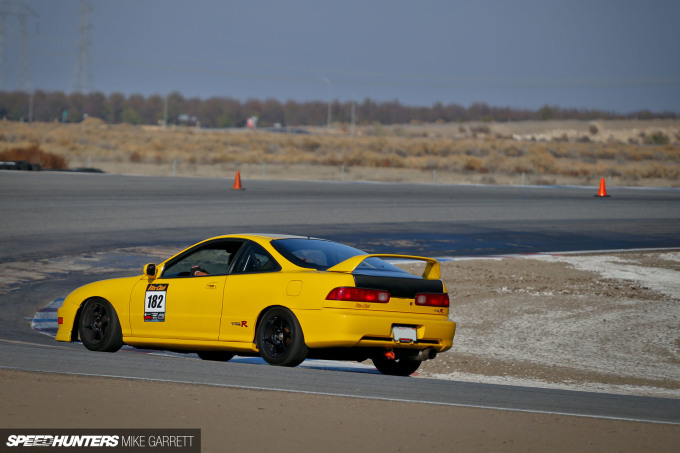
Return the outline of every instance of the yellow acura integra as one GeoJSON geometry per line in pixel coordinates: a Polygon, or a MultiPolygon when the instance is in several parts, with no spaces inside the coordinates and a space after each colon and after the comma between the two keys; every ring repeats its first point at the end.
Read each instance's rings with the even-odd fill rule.
{"type": "Polygon", "coordinates": [[[197,352],[202,359],[227,361],[235,355],[259,355],[271,365],[296,366],[308,357],[363,361],[370,358],[381,373],[395,375],[410,375],[423,362],[452,347],[455,323],[449,320],[449,298],[440,276],[440,265],[435,259],[400,255],[372,255],[342,244],[320,239],[291,236],[249,234],[220,236],[200,242],[159,264],[146,264],[141,276],[100,281],[78,288],[67,297],[58,312],[58,341],[81,341],[89,350],[115,352],[124,344],[140,347],[197,352]],[[425,261],[423,276],[413,276],[385,260],[403,259],[425,261]]]}

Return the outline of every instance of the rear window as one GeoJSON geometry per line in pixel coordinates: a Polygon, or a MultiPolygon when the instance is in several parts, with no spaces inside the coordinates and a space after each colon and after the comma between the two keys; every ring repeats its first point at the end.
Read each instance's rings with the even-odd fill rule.
{"type": "MultiPolygon", "coordinates": [[[[363,251],[343,244],[317,239],[291,238],[293,239],[279,239],[271,242],[272,246],[287,259],[297,266],[320,270],[326,270],[354,256],[368,254],[363,251]]],[[[353,273],[357,274],[412,277],[412,275],[380,258],[372,257],[363,261],[353,273]]]]}
{"type": "Polygon", "coordinates": [[[323,240],[315,239],[291,238],[293,239],[279,239],[271,242],[272,246],[287,259],[294,264],[303,267],[321,270],[327,269],[354,256],[367,254],[366,252],[341,244],[323,240]]]}

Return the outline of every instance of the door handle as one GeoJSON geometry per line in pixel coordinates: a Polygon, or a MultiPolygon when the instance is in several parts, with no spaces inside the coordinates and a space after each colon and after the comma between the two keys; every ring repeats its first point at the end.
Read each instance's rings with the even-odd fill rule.
{"type": "Polygon", "coordinates": [[[210,282],[206,284],[206,288],[210,289],[214,289],[218,287],[218,283],[216,282],[210,282]]]}

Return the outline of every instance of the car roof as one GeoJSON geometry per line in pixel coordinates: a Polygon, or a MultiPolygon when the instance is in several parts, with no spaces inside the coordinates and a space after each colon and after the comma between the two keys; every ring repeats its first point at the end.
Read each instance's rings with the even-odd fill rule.
{"type": "Polygon", "coordinates": [[[306,236],[292,235],[282,234],[260,233],[236,233],[232,234],[229,234],[212,238],[212,239],[227,238],[241,238],[250,239],[254,238],[265,239],[310,239],[325,240],[323,239],[306,236]]]}

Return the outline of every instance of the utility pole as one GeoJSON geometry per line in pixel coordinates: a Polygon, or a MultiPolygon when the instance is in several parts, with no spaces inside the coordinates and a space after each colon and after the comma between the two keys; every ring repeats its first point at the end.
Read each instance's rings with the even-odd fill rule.
{"type": "Polygon", "coordinates": [[[356,99],[356,95],[353,95],[353,97],[351,107],[351,126],[350,130],[351,132],[351,136],[354,137],[355,135],[355,123],[356,117],[355,113],[356,99]]]}
{"type": "Polygon", "coordinates": [[[331,125],[332,103],[333,93],[333,86],[331,82],[328,78],[324,77],[319,78],[326,83],[329,87],[329,99],[328,103],[327,122],[327,129],[329,129],[330,131],[331,125]]]}
{"type": "Polygon", "coordinates": [[[4,39],[6,20],[7,16],[14,16],[18,17],[20,34],[18,74],[18,88],[21,90],[27,90],[31,87],[30,78],[30,68],[28,43],[27,22],[29,17],[38,17],[38,14],[28,5],[27,0],[23,0],[19,3],[11,3],[5,0],[0,0],[0,89],[2,89],[2,71],[4,52],[4,39]]]}
{"type": "Polygon", "coordinates": [[[80,5],[80,36],[77,47],[77,55],[76,66],[72,86],[72,91],[86,93],[90,91],[92,82],[90,63],[91,31],[91,18],[92,8],[90,0],[81,0],[80,5]]]}
{"type": "Polygon", "coordinates": [[[3,87],[2,72],[3,61],[4,39],[4,34],[6,18],[8,13],[6,2],[5,0],[0,0],[0,89],[4,88],[3,87]]]}

